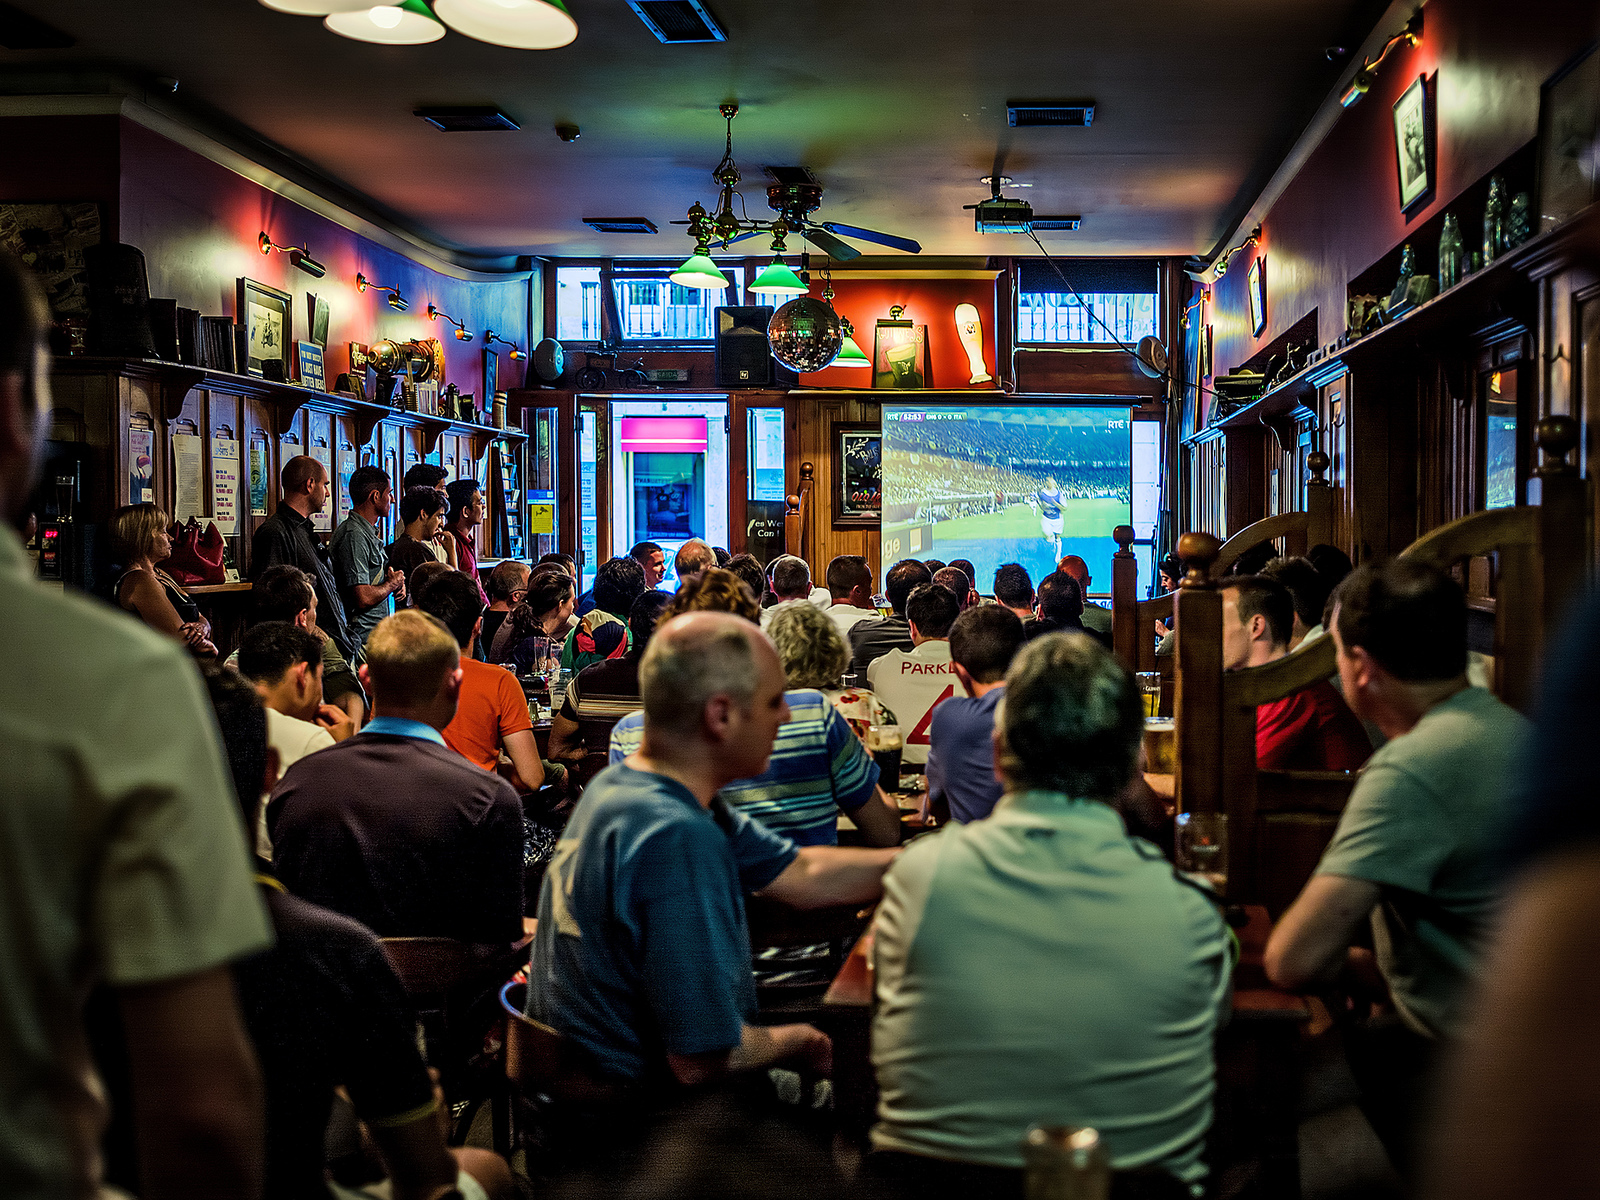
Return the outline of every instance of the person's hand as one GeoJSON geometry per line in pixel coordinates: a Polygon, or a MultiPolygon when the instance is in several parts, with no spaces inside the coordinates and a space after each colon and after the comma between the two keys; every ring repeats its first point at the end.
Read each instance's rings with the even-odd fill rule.
{"type": "Polygon", "coordinates": [[[356,732],[355,723],[346,711],[332,704],[322,703],[316,717],[316,723],[326,729],[335,742],[341,742],[349,738],[356,732]]]}
{"type": "Polygon", "coordinates": [[[208,630],[203,622],[198,621],[181,624],[179,631],[179,635],[186,645],[195,648],[208,641],[208,630]]]}
{"type": "Polygon", "coordinates": [[[392,595],[399,599],[404,599],[406,593],[404,572],[398,569],[392,569],[387,572],[385,583],[392,595]]]}
{"type": "Polygon", "coordinates": [[[833,1056],[831,1039],[821,1031],[811,1026],[800,1026],[806,1032],[796,1059],[810,1072],[820,1077],[831,1078],[833,1070],[833,1056]]]}
{"type": "Polygon", "coordinates": [[[1154,624],[1154,632],[1159,637],[1165,637],[1170,631],[1169,626],[1164,622],[1157,620],[1154,624]]]}

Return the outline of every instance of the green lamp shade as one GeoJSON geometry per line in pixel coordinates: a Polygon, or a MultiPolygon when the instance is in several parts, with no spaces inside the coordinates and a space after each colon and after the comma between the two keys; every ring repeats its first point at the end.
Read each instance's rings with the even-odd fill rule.
{"type": "Polygon", "coordinates": [[[331,31],[351,39],[373,43],[395,45],[415,45],[437,41],[445,35],[445,28],[433,15],[423,0],[405,0],[398,4],[382,4],[364,11],[333,13],[324,18],[324,25],[331,31]]]}
{"type": "MultiPolygon", "coordinates": [[[[374,0],[259,0],[264,6],[277,11],[297,15],[325,16],[334,13],[364,12],[374,7],[374,0]]],[[[398,3],[398,0],[384,0],[389,4],[398,3]]]]}
{"type": "Polygon", "coordinates": [[[748,290],[755,294],[785,296],[800,296],[808,294],[808,289],[795,272],[788,268],[780,259],[776,259],[760,272],[748,290]]]}
{"type": "Polygon", "coordinates": [[[523,49],[551,49],[567,45],[576,38],[579,28],[560,0],[435,0],[436,15],[453,29],[475,39],[504,47],[523,49]]]}
{"type": "Polygon", "coordinates": [[[852,336],[847,334],[843,337],[841,349],[836,357],[830,365],[845,367],[870,367],[870,362],[852,336]]]}
{"type": "Polygon", "coordinates": [[[708,255],[696,252],[669,277],[671,282],[686,287],[709,290],[714,289],[721,290],[729,287],[729,281],[708,255]]]}

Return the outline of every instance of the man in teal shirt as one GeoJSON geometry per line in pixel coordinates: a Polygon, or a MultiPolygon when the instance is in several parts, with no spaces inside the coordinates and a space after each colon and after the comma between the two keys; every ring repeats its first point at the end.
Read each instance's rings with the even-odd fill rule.
{"type": "Polygon", "coordinates": [[[1394,1012],[1348,1030],[1345,1048],[1363,1092],[1362,1107],[1402,1173],[1411,1162],[1413,1129],[1425,1099],[1438,1044],[1459,1033],[1463,1004],[1474,976],[1496,897],[1493,839],[1512,761],[1528,729],[1527,721],[1488,692],[1467,685],[1466,602],[1454,580],[1430,567],[1403,559],[1354,571],[1335,593],[1332,631],[1344,696],[1357,716],[1376,725],[1389,740],[1368,762],[1314,876],[1274,930],[1265,956],[1268,973],[1279,986],[1297,989],[1338,976],[1361,925],[1370,920],[1377,966],[1387,984],[1394,1012]]]}
{"type": "Polygon", "coordinates": [[[329,547],[340,592],[348,617],[348,625],[357,663],[364,661],[364,645],[373,628],[391,611],[391,597],[405,595],[405,572],[387,569],[386,545],[376,526],[389,516],[394,498],[391,481],[383,469],[366,464],[352,473],[349,483],[352,511],[333,533],[329,547]]]}

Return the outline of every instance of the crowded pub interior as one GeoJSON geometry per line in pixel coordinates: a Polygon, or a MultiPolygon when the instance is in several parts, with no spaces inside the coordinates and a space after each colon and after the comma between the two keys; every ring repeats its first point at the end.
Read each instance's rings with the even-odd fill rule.
{"type": "Polygon", "coordinates": [[[1244,0],[975,4],[954,0],[0,0],[0,988],[0,1198],[840,1200],[1474,1200],[1600,1196],[1600,816],[1575,754],[1596,727],[1589,619],[1600,621],[1600,9],[1593,0],[1244,0]]]}

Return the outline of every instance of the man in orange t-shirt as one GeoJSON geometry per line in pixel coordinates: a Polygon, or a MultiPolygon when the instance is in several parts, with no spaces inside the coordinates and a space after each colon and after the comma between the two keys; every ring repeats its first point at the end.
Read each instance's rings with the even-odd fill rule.
{"type": "Polygon", "coordinates": [[[463,675],[456,716],[441,733],[450,748],[486,770],[496,771],[502,749],[514,765],[521,790],[537,792],[545,777],[523,688],[513,674],[501,667],[479,662],[470,657],[486,609],[476,581],[461,572],[451,570],[427,585],[416,601],[418,608],[441,621],[461,647],[463,675]]]}

